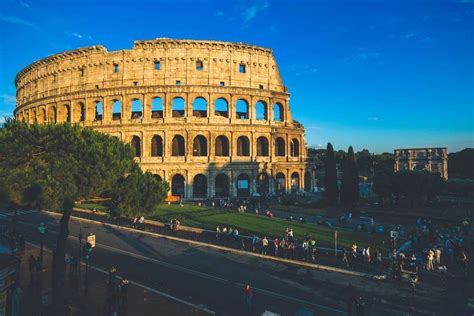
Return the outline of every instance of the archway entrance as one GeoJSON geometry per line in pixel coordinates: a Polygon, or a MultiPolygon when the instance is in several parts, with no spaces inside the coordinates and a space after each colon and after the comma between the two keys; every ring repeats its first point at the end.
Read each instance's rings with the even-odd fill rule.
{"type": "Polygon", "coordinates": [[[207,178],[204,174],[199,174],[194,177],[193,184],[193,197],[196,198],[203,198],[207,197],[207,178]]]}
{"type": "Polygon", "coordinates": [[[244,173],[245,174],[240,174],[237,179],[237,196],[240,197],[246,197],[250,196],[250,179],[248,175],[244,173]]]}
{"type": "Polygon", "coordinates": [[[304,190],[307,192],[311,192],[311,172],[307,171],[304,175],[304,190]]]}
{"type": "Polygon", "coordinates": [[[227,175],[223,174],[218,174],[215,179],[215,196],[218,197],[228,197],[229,195],[229,178],[227,175]]]}
{"type": "Polygon", "coordinates": [[[257,177],[257,192],[262,195],[268,194],[269,192],[269,177],[267,173],[265,172],[261,172],[257,177]]]}
{"type": "Polygon", "coordinates": [[[179,174],[175,174],[172,179],[171,192],[173,196],[178,196],[185,197],[185,180],[183,176],[179,174]]]}
{"type": "Polygon", "coordinates": [[[294,193],[298,192],[300,187],[299,184],[299,182],[300,178],[298,173],[297,172],[293,172],[291,176],[291,191],[294,193]]]}

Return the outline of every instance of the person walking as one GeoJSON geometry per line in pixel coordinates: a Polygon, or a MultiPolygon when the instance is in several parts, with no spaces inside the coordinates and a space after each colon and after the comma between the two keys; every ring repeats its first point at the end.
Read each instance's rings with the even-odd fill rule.
{"type": "Polygon", "coordinates": [[[262,254],[265,255],[266,255],[268,246],[268,241],[265,235],[264,238],[262,240],[262,254]]]}
{"type": "Polygon", "coordinates": [[[274,246],[274,256],[277,257],[278,255],[279,241],[277,237],[276,237],[273,242],[274,246]]]}
{"type": "Polygon", "coordinates": [[[435,261],[436,265],[440,265],[441,263],[441,250],[438,246],[435,251],[435,261]]]}
{"type": "Polygon", "coordinates": [[[246,308],[250,311],[251,310],[252,298],[252,291],[250,285],[247,284],[244,291],[245,295],[245,304],[246,308]]]}
{"type": "Polygon", "coordinates": [[[433,267],[434,253],[430,248],[427,254],[427,263],[426,267],[427,271],[433,271],[434,269],[433,267]]]}

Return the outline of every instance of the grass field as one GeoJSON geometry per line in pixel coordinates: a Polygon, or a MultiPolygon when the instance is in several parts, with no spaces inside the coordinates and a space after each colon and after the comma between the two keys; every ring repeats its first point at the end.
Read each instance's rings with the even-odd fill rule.
{"type": "MultiPolygon", "coordinates": [[[[279,237],[283,236],[286,227],[293,229],[295,238],[300,239],[307,234],[315,238],[319,246],[334,247],[334,228],[330,228],[307,223],[308,224],[276,218],[270,218],[261,215],[238,213],[234,211],[227,211],[215,208],[202,207],[185,204],[182,208],[179,204],[161,204],[146,218],[157,220],[163,222],[168,222],[172,219],[176,218],[180,220],[182,225],[206,229],[214,231],[219,224],[221,228],[226,227],[238,228],[240,235],[251,235],[256,234],[261,237],[265,235],[269,238],[279,237]]],[[[370,245],[374,250],[377,247],[385,252],[387,251],[387,247],[383,243],[383,239],[381,235],[372,234],[357,232],[350,230],[338,229],[338,247],[350,247],[354,241],[360,246],[366,246],[370,245]]],[[[84,204],[76,206],[81,208],[103,210],[106,208],[99,204],[84,204]]]]}

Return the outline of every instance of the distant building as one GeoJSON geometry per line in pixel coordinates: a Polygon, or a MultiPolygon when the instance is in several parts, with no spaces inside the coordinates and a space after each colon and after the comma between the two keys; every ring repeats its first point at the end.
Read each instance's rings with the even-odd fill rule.
{"type": "Polygon", "coordinates": [[[444,179],[448,180],[448,163],[447,148],[412,148],[408,149],[394,149],[395,159],[395,165],[394,167],[396,172],[406,170],[413,170],[418,171],[425,170],[434,173],[439,173],[444,179]]]}

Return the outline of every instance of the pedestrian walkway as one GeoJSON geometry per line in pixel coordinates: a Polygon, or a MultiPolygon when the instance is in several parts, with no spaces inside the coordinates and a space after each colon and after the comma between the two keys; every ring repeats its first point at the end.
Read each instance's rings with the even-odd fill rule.
{"type": "MultiPolygon", "coordinates": [[[[39,249],[28,245],[23,253],[20,268],[20,285],[22,290],[20,315],[30,316],[39,315],[113,315],[106,312],[108,274],[101,272],[102,269],[91,269],[88,275],[89,285],[87,293],[84,286],[85,266],[81,270],[81,278],[72,277],[68,268],[65,282],[60,290],[63,299],[62,303],[53,308],[51,304],[51,275],[52,257],[51,252],[45,250],[42,267],[31,283],[29,267],[29,257],[39,258],[39,249]]],[[[145,289],[130,282],[127,298],[128,306],[126,311],[117,315],[156,315],[158,309],[162,315],[205,315],[205,313],[189,306],[170,300],[154,293],[152,289],[145,289]]],[[[117,271],[117,276],[120,276],[120,271],[117,271]]]]}

